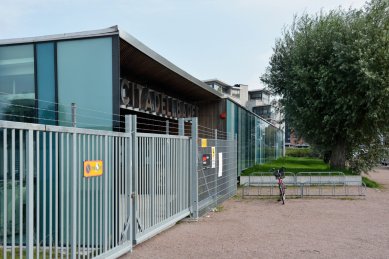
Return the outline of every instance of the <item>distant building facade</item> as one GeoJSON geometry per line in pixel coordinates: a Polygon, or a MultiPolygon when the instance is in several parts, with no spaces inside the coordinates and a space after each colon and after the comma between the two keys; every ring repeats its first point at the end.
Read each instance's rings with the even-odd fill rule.
{"type": "Polygon", "coordinates": [[[224,97],[229,97],[241,105],[245,107],[247,106],[248,96],[248,86],[243,84],[239,84],[231,85],[217,79],[212,79],[208,80],[202,81],[217,91],[223,94],[224,97]]]}

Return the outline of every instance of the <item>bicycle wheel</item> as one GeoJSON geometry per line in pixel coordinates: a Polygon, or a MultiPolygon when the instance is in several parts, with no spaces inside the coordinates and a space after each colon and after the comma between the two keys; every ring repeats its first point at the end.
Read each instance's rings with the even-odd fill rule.
{"type": "Polygon", "coordinates": [[[286,193],[285,192],[285,187],[283,183],[280,185],[280,196],[282,197],[280,197],[282,201],[282,204],[285,204],[286,193]]]}

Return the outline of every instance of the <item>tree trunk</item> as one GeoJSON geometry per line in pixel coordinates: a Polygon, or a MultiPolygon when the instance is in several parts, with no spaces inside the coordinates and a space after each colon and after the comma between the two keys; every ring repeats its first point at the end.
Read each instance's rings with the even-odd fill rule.
{"type": "Polygon", "coordinates": [[[346,146],[344,142],[342,141],[340,142],[338,142],[337,145],[334,146],[331,151],[330,164],[331,168],[336,169],[343,169],[345,168],[346,158],[346,146]]]}

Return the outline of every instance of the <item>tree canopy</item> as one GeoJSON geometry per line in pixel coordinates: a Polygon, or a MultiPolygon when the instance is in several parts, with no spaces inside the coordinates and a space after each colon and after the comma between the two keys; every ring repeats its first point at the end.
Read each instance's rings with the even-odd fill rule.
{"type": "Polygon", "coordinates": [[[361,10],[352,9],[344,10],[340,9],[312,16],[305,14],[299,17],[295,17],[294,23],[289,27],[285,29],[281,38],[276,40],[273,54],[266,72],[260,79],[276,93],[281,95],[283,107],[289,123],[310,143],[318,147],[324,152],[329,152],[331,165],[336,168],[344,168],[347,160],[352,161],[355,156],[361,153],[370,153],[364,156],[367,163],[364,169],[369,169],[380,153],[376,151],[382,147],[381,137],[388,134],[389,130],[389,0],[374,0],[365,5],[361,10]]]}

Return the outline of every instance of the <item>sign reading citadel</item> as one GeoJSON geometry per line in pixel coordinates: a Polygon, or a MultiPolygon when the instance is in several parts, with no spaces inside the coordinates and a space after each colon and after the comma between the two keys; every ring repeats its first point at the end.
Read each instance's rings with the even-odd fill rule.
{"type": "Polygon", "coordinates": [[[131,109],[143,111],[153,113],[158,115],[176,118],[182,118],[197,117],[198,113],[198,107],[196,106],[171,97],[167,95],[150,89],[145,86],[132,82],[131,82],[126,79],[121,79],[121,107],[131,109]]]}

